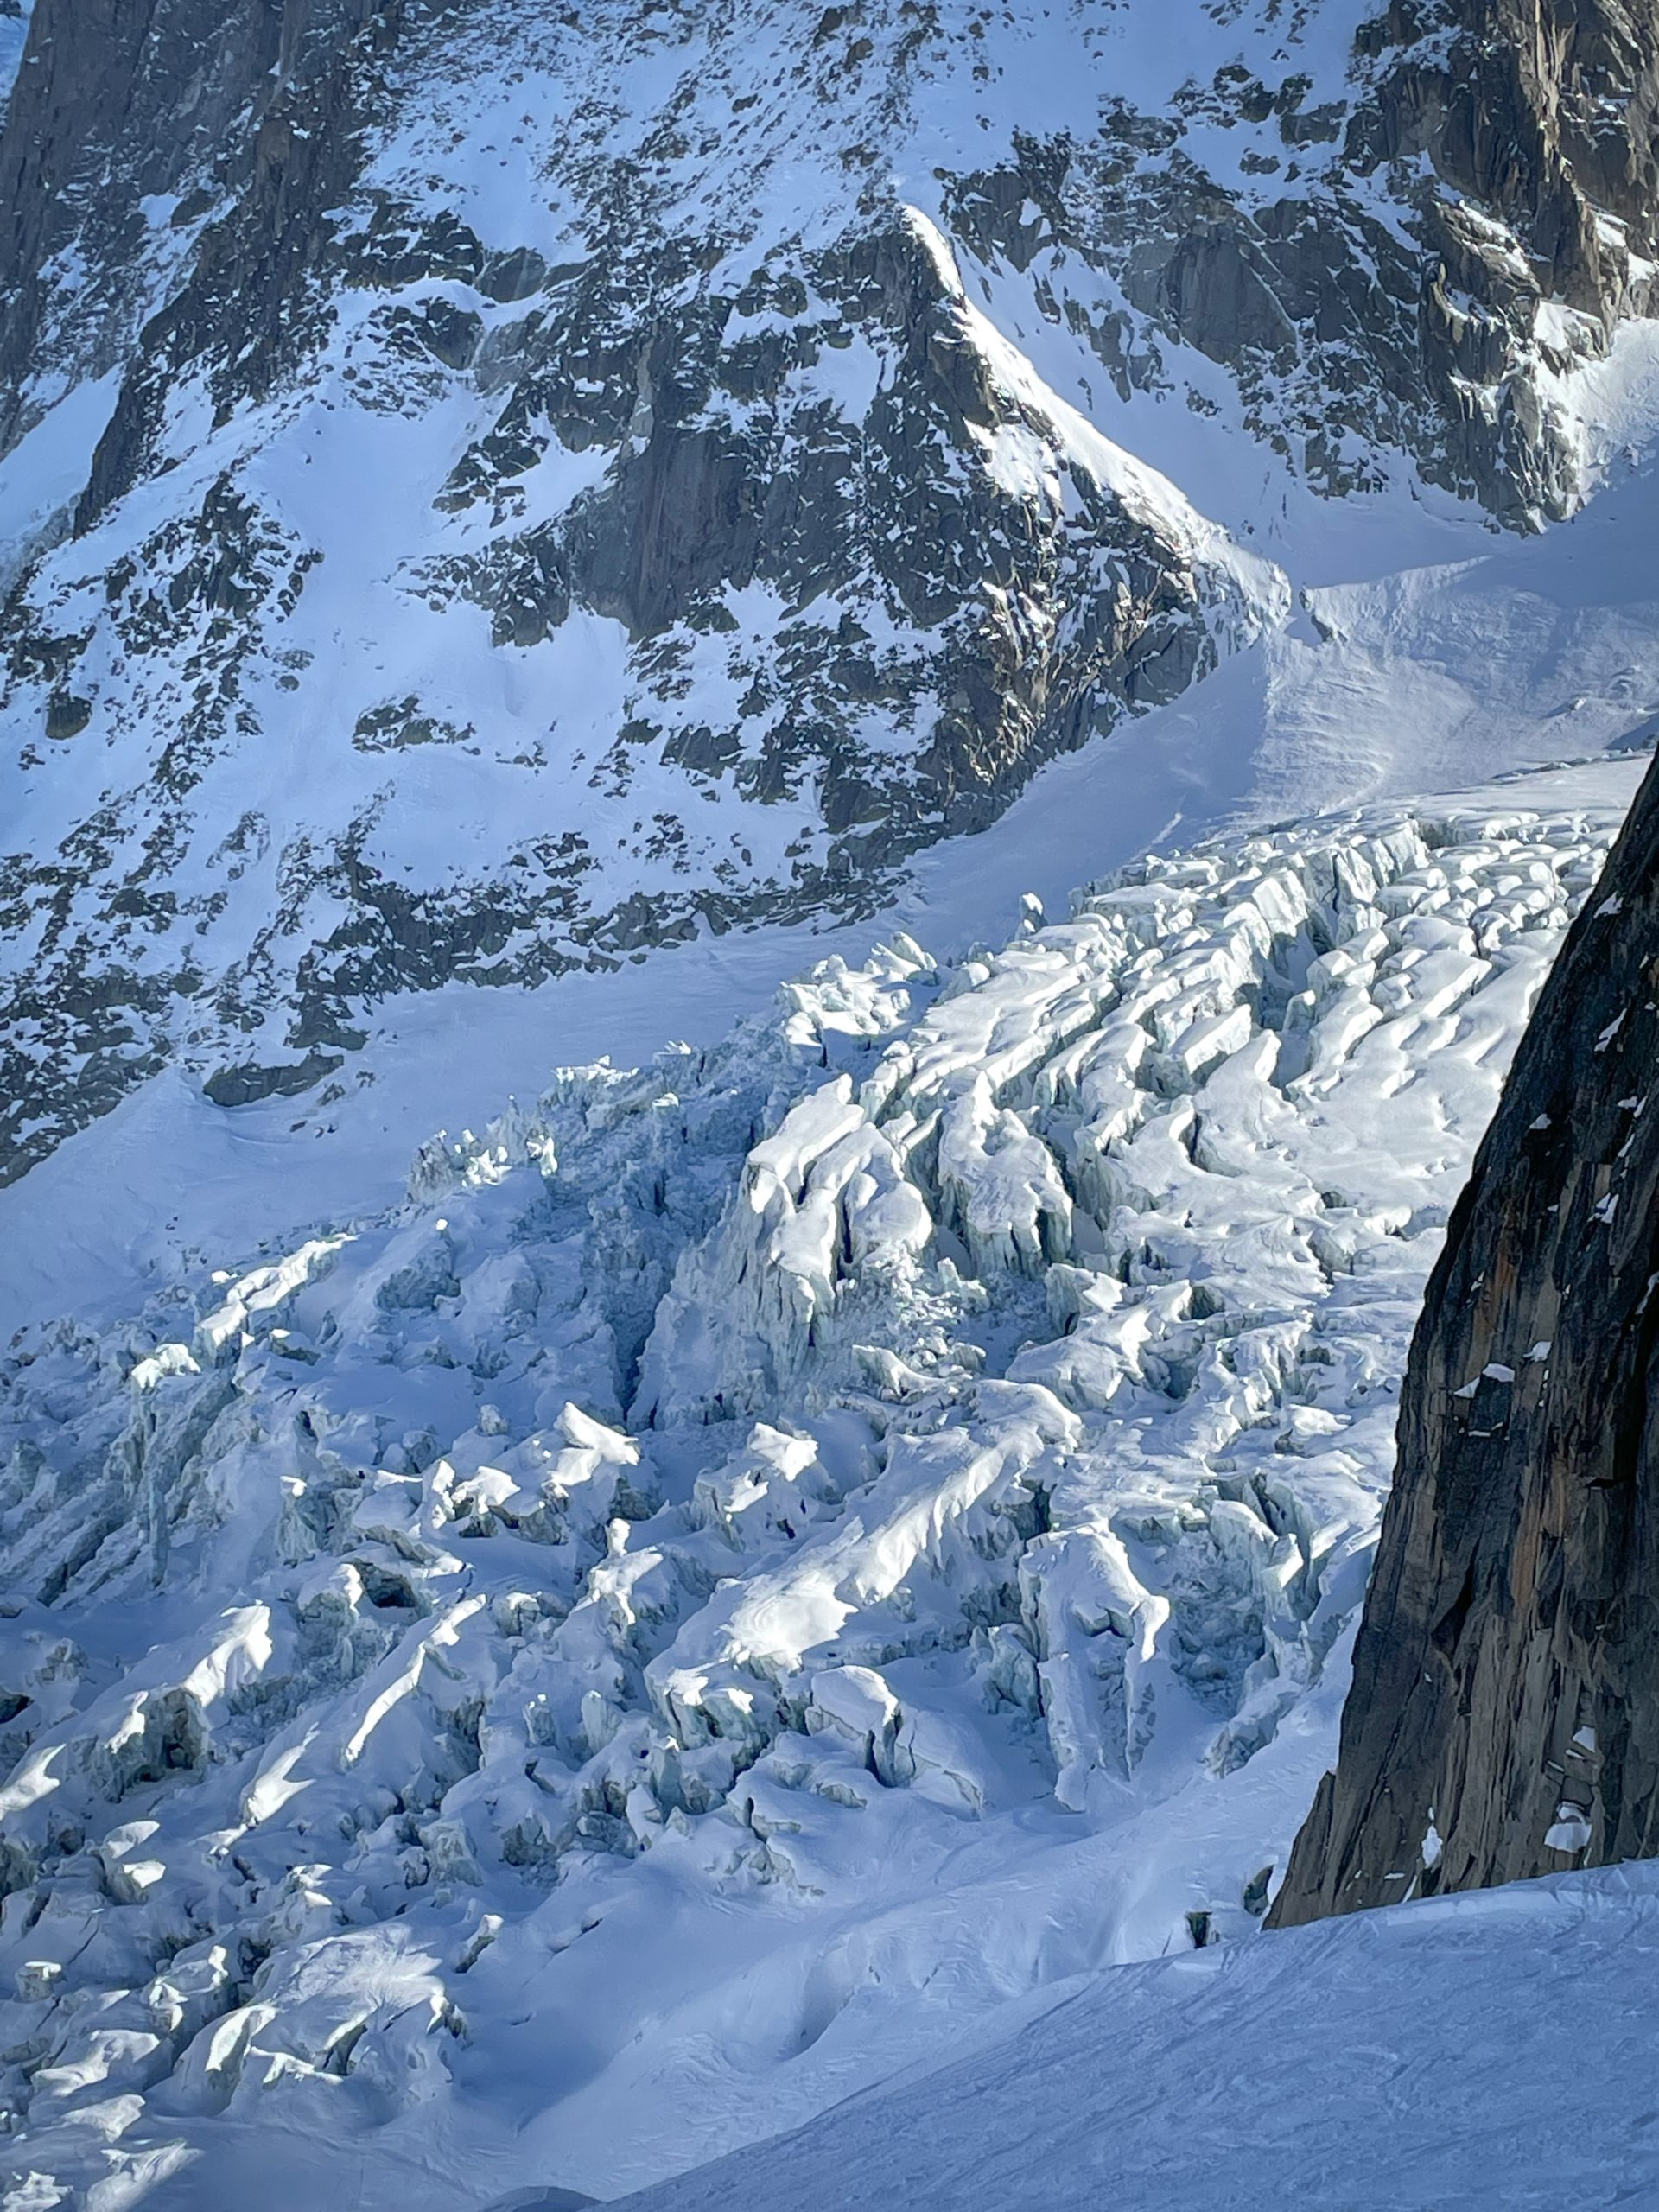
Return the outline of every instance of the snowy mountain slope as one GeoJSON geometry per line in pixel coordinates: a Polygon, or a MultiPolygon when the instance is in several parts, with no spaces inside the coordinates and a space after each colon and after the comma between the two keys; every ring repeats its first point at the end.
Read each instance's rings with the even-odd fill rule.
{"type": "Polygon", "coordinates": [[[1316,490],[1356,494],[1400,564],[1484,550],[1481,508],[1527,525],[1570,509],[1598,474],[1583,437],[1615,327],[1647,302],[1651,54],[1589,10],[1530,74],[1503,78],[1501,0],[1402,35],[1361,11],[1024,10],[871,0],[854,8],[369,4],[40,6],[0,151],[0,193],[17,211],[0,273],[11,450],[0,469],[12,587],[0,627],[7,668],[5,1173],[18,1173],[166,1067],[222,1103],[349,1092],[387,1002],[445,986],[515,988],[764,919],[874,912],[913,851],[993,818],[1044,761],[1158,703],[1289,617],[1290,588],[1334,582],[1316,490]],[[1491,129],[1471,135],[1448,82],[1482,84],[1491,129]]]}
{"type": "Polygon", "coordinates": [[[1362,2212],[1424,2212],[1453,2205],[1497,2212],[1555,2202],[1596,2208],[1651,2202],[1659,2193],[1659,2164],[1649,2115],[1629,2090],[1655,2063],[1655,2026],[1648,1996],[1659,1932],[1653,1868],[1635,1865],[1599,1876],[1560,1878],[1488,1893],[1408,1904],[1337,1925],[1277,1935],[1244,1951],[1208,1950],[1090,1980],[1052,2003],[1028,2026],[898,2088],[861,2098],[792,2136],[741,2152],[707,2171],[626,2200],[640,2212],[886,2212],[897,2203],[920,2212],[1087,2212],[1116,2201],[1144,2212],[1248,2212],[1291,2201],[1362,2212]]]}
{"type": "Polygon", "coordinates": [[[803,2120],[1079,1971],[1249,1934],[1333,1743],[1348,1645],[1389,1465],[1396,1386],[1426,1271],[1534,993],[1636,781],[1628,760],[1210,844],[1136,865],[1056,923],[944,969],[902,937],[858,969],[833,960],[716,1048],[563,1076],[536,1109],[419,1156],[407,1206],[176,1284],[122,1327],[35,1329],[4,1370],[7,1778],[3,1786],[6,2163],[24,2202],[290,2202],[348,2170],[360,2206],[473,2203],[544,2180],[612,2196],[803,2120]]]}
{"type": "Polygon", "coordinates": [[[916,856],[888,904],[868,924],[776,924],[698,938],[605,971],[571,971],[526,992],[449,986],[392,999],[363,1014],[367,1034],[346,1088],[221,1109],[181,1071],[154,1079],[0,1194],[0,1338],[22,1322],[67,1311],[114,1320],[172,1274],[308,1218],[342,1218],[395,1202],[411,1153],[435,1125],[480,1127],[509,1096],[533,1096],[550,1062],[640,1064],[671,1038],[711,1046],[789,977],[834,950],[858,963],[874,936],[904,928],[944,958],[1004,936],[1027,892],[1059,912],[1077,882],[1226,823],[1269,823],[1317,807],[1455,789],[1513,764],[1645,742],[1659,689],[1651,467],[1620,475],[1612,464],[1640,426],[1628,410],[1643,385],[1648,327],[1630,326],[1606,366],[1620,385],[1598,401],[1598,463],[1610,477],[1584,512],[1540,537],[1483,539],[1477,558],[1458,519],[1345,502],[1321,505],[1320,563],[1333,582],[1309,592],[1296,617],[1170,703],[1043,771],[988,830],[916,856]]]}

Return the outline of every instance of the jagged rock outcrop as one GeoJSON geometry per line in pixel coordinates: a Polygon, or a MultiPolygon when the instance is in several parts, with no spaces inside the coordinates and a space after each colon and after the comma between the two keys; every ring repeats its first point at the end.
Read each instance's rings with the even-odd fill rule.
{"type": "Polygon", "coordinates": [[[1650,1111],[1659,1052],[1659,771],[1649,771],[1630,819],[1541,999],[1429,1287],[1402,1397],[1398,1469],[1357,1646],[1338,1768],[1323,1783],[1273,1910],[1281,1925],[1441,1891],[1475,1887],[1659,1852],[1659,1122],[1650,1111]]]}
{"type": "Polygon", "coordinates": [[[1199,5],[1152,61],[1116,18],[878,0],[823,8],[413,0],[38,0],[0,143],[0,433],[22,486],[0,549],[0,709],[8,830],[0,854],[0,1179],[17,1175],[158,1068],[181,1062],[214,1098],[255,1099],[346,1080],[377,1003],[450,983],[518,986],[759,918],[869,911],[910,853],[992,819],[1044,761],[1176,693],[1287,615],[1286,581],[1097,428],[1132,439],[1139,406],[1234,422],[1270,472],[1337,493],[1423,478],[1528,529],[1571,509],[1583,486],[1580,426],[1562,396],[1646,296],[1653,232],[1654,27],[1609,10],[1470,0],[1443,16],[1392,11],[1350,36],[1261,3],[1223,21],[1199,5]]]}

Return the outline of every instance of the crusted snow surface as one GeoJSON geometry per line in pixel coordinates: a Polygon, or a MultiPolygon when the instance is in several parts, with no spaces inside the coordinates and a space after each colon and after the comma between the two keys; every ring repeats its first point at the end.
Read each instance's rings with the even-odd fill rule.
{"type": "Polygon", "coordinates": [[[902,934],[857,967],[830,958],[717,1047],[562,1073],[537,1105],[420,1154],[403,1207],[308,1232],[164,1291],[121,1327],[34,1326],[0,1372],[1,1624],[0,1987],[9,2206],[294,2204],[467,2208],[537,2183],[613,2196],[805,2120],[1082,1971],[1249,1937],[1334,1739],[1349,1644],[1389,1468],[1397,1385],[1424,1278],[1531,1001],[1635,781],[1629,762],[1224,838],[1139,862],[1003,946],[942,967],[902,934]]]}
{"type": "Polygon", "coordinates": [[[893,2090],[861,2098],[804,2130],[630,2202],[641,2212],[1093,2212],[1112,2203],[1147,2212],[1232,2212],[1294,2202],[1365,2212],[1649,2203],[1659,2197],[1659,2164],[1649,2119],[1629,2088],[1659,2057],[1649,1991],[1659,1945],[1659,1878],[1651,1865],[1638,1865],[1409,1904],[1277,1935],[1247,1951],[1210,1948],[1053,1993],[1029,2024],[893,2090]]]}

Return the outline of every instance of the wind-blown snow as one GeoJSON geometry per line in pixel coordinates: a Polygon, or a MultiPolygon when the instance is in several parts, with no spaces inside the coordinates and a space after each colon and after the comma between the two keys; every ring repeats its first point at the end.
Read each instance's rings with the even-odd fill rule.
{"type": "Polygon", "coordinates": [[[1628,759],[1463,796],[1227,837],[1131,867],[1055,922],[942,968],[903,934],[856,967],[832,958],[719,1046],[562,1075],[536,1108],[420,1154],[404,1207],[278,1243],[169,1287],[121,1325],[32,1328],[3,1371],[0,1688],[12,1770],[0,1791],[8,2167],[43,2207],[103,2180],[108,2204],[291,2204],[349,2184],[361,2209],[469,2206],[542,2182],[613,2196],[804,2120],[1082,1972],[1249,1936],[1333,1741],[1348,1644],[1389,1466],[1396,1388],[1424,1277],[1534,995],[1635,784],[1628,759]]]}
{"type": "Polygon", "coordinates": [[[1031,2021],[944,2068],[854,2102],[802,2131],[628,2202],[637,2212],[1078,2212],[1120,2203],[1140,2212],[1241,2212],[1291,2203],[1369,2212],[1648,2203],[1659,2198],[1659,2155],[1643,2101],[1630,2091],[1659,2059],[1659,2039],[1649,1993],[1659,1949],[1659,1875],[1645,1864],[1441,1899],[1276,1935],[1245,1950],[1210,1949],[1087,1980],[1051,1999],[1031,2021]]]}

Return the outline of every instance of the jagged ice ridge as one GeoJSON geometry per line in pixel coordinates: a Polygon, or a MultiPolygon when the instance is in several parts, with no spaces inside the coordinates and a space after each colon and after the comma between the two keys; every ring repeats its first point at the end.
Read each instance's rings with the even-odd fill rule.
{"type": "Polygon", "coordinates": [[[419,1154],[404,1206],[176,1283],[119,1329],[31,1328],[0,1376],[3,1503],[0,2052],[18,2207],[279,2201],[355,2158],[363,2207],[473,2204],[534,2181],[617,2194],[812,2113],[1067,1974],[1251,1931],[1332,1744],[1348,1651],[1389,1467],[1398,1382],[1426,1273],[1535,993],[1630,797],[1627,760],[1248,835],[1142,861],[1003,946],[943,968],[902,935],[857,967],[832,958],[714,1050],[563,1072],[535,1107],[419,1154]]]}

